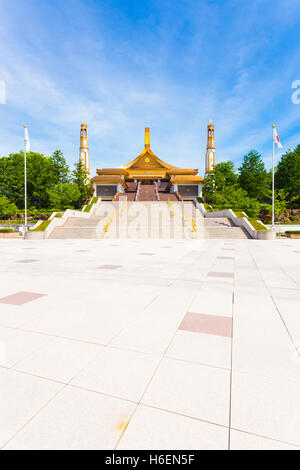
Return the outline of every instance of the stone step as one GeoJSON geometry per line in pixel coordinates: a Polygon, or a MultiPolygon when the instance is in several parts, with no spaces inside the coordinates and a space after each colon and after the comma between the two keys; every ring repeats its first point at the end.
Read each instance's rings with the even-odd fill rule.
{"type": "Polygon", "coordinates": [[[168,202],[144,202],[145,209],[135,222],[135,215],[130,214],[130,209],[132,204],[138,204],[135,202],[128,202],[127,206],[128,214],[128,227],[126,228],[124,223],[125,219],[120,216],[124,202],[119,202],[109,203],[102,202],[100,206],[96,211],[91,218],[75,217],[71,217],[66,221],[64,226],[56,227],[49,238],[116,238],[120,237],[137,238],[152,238],[155,233],[154,238],[165,238],[166,234],[171,238],[203,238],[207,239],[220,238],[222,239],[231,238],[241,239],[250,238],[245,230],[240,227],[234,227],[229,219],[225,218],[204,218],[192,203],[183,206],[181,202],[172,201],[172,208],[175,213],[175,217],[161,217],[160,209],[169,211],[168,202]],[[107,220],[114,209],[115,215],[112,223],[107,232],[102,231],[104,226],[103,221],[107,220]],[[192,227],[193,221],[196,222],[197,231],[193,231],[192,227]],[[157,208],[157,212],[155,218],[147,218],[154,213],[157,208]],[[139,227],[137,232],[133,233],[133,225],[139,227]],[[181,218],[177,216],[184,207],[184,212],[181,218]],[[160,219],[160,228],[156,225],[160,219]],[[100,230],[99,223],[102,222],[102,229],[100,230]],[[148,226],[149,219],[152,225],[148,226]]]}
{"type": "Polygon", "coordinates": [[[243,228],[239,227],[215,228],[203,227],[203,238],[207,238],[212,239],[216,238],[221,239],[231,238],[242,239],[246,239],[250,238],[247,233],[243,228]]]}
{"type": "Polygon", "coordinates": [[[70,228],[62,227],[56,227],[50,235],[49,239],[94,239],[98,238],[97,233],[95,228],[90,228],[68,227],[70,228]]]}

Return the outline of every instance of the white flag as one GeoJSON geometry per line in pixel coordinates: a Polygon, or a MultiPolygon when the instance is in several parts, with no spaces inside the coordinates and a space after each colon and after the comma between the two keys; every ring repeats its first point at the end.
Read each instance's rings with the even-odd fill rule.
{"type": "Polygon", "coordinates": [[[26,151],[26,152],[30,150],[30,145],[28,131],[27,126],[24,126],[24,148],[26,151]]]}
{"type": "Polygon", "coordinates": [[[273,126],[273,142],[275,142],[277,144],[278,148],[283,148],[283,147],[281,143],[278,135],[275,126],[273,126]]]}

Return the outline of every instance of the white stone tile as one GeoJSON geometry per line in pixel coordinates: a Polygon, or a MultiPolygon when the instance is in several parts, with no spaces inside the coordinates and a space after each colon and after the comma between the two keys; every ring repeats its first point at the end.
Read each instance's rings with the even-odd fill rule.
{"type": "Polygon", "coordinates": [[[232,387],[231,410],[231,425],[233,428],[300,446],[300,385],[290,381],[276,379],[253,375],[233,372],[232,387]]]}
{"type": "Polygon", "coordinates": [[[291,297],[290,299],[279,297],[274,297],[275,302],[278,309],[293,339],[297,346],[300,352],[300,294],[299,299],[291,297]]]}
{"type": "Polygon", "coordinates": [[[47,343],[50,339],[48,336],[32,333],[27,332],[15,329],[7,328],[0,327],[0,366],[9,367],[13,366],[14,364],[23,359],[34,351],[38,349],[43,345],[47,343]]]}
{"type": "Polygon", "coordinates": [[[142,400],[143,403],[156,407],[175,412],[225,426],[228,426],[229,406],[230,376],[229,371],[200,365],[168,359],[164,359],[155,375],[142,400]]]}
{"type": "Polygon", "coordinates": [[[278,441],[255,435],[231,429],[230,434],[230,450],[297,450],[297,447],[278,441]]]}
{"type": "Polygon", "coordinates": [[[300,382],[300,359],[288,334],[280,316],[270,297],[266,296],[251,296],[248,294],[236,294],[234,308],[233,343],[233,369],[237,371],[296,381],[300,382]]]}
{"type": "Polygon", "coordinates": [[[189,361],[212,366],[230,369],[231,357],[231,342],[230,338],[206,334],[178,330],[166,353],[167,357],[189,361]]]}
{"type": "Polygon", "coordinates": [[[90,449],[114,449],[134,409],[135,405],[128,402],[108,397],[89,391],[66,387],[56,396],[54,400],[37,415],[4,449],[28,450],[32,449],[41,450],[48,449],[52,450],[69,449],[81,450],[90,449]]]}
{"type": "Polygon", "coordinates": [[[51,399],[63,385],[6,369],[1,369],[0,375],[0,448],[29,420],[51,399]]]}
{"type": "MultiPolygon", "coordinates": [[[[43,298],[41,298],[20,306],[1,304],[0,315],[0,326],[9,327],[19,327],[28,322],[41,315],[42,314],[39,306],[32,305],[36,302],[41,302],[43,298]]],[[[16,290],[10,292],[10,291],[6,294],[8,295],[12,294],[16,292],[16,290]]],[[[33,289],[29,290],[33,292],[33,289]]]]}
{"type": "Polygon", "coordinates": [[[132,449],[143,450],[178,450],[182,449],[187,450],[226,450],[228,447],[228,428],[215,425],[194,419],[142,405],[140,405],[135,412],[130,422],[117,447],[118,450],[128,450],[132,449]]]}
{"type": "Polygon", "coordinates": [[[69,340],[61,338],[55,338],[22,361],[18,363],[15,367],[18,370],[43,377],[64,382],[67,382],[76,375],[103,347],[92,344],[69,340]]]}
{"type": "Polygon", "coordinates": [[[56,306],[49,308],[40,315],[34,318],[34,319],[23,324],[22,329],[51,335],[59,335],[67,328],[80,324],[86,317],[88,311],[82,301],[77,303],[76,309],[70,305],[58,302],[56,306]]]}
{"type": "Polygon", "coordinates": [[[144,312],[136,321],[130,324],[114,338],[110,345],[114,346],[153,354],[163,354],[176,331],[192,300],[191,294],[186,290],[175,293],[172,289],[170,292],[158,297],[144,312]]]}
{"type": "Polygon", "coordinates": [[[228,316],[232,316],[233,299],[232,290],[231,286],[223,285],[216,285],[212,286],[207,283],[203,285],[189,308],[190,312],[217,315],[228,316]]]}
{"type": "Polygon", "coordinates": [[[87,313],[84,319],[77,323],[70,326],[63,331],[62,336],[75,339],[104,345],[110,342],[129,322],[129,320],[126,316],[125,311],[122,315],[121,308],[116,310],[107,307],[107,310],[92,311],[87,313]]]}
{"type": "Polygon", "coordinates": [[[106,347],[91,363],[84,368],[81,372],[71,383],[78,386],[126,399],[135,401],[139,401],[151,378],[159,361],[159,357],[130,351],[122,350],[106,347]]]}

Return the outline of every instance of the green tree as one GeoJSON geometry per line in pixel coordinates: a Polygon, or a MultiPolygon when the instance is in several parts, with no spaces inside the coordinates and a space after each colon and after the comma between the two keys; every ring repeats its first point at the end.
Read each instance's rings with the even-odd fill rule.
{"type": "Polygon", "coordinates": [[[289,152],[282,156],[278,164],[275,175],[275,188],[284,190],[287,194],[288,205],[290,205],[294,202],[295,206],[300,204],[300,144],[294,150],[289,152]]]}
{"type": "Polygon", "coordinates": [[[49,207],[49,202],[48,189],[57,183],[57,177],[52,159],[44,155],[31,152],[27,153],[27,182],[28,204],[37,208],[45,208],[49,207]]]}
{"type": "Polygon", "coordinates": [[[24,207],[24,153],[18,153],[16,154],[12,154],[8,157],[4,157],[0,158],[0,196],[6,196],[10,201],[14,203],[20,208],[24,207]]]}
{"type": "Polygon", "coordinates": [[[241,188],[247,192],[248,196],[262,201],[265,197],[270,187],[271,182],[270,179],[270,174],[266,170],[260,154],[256,150],[251,150],[248,154],[244,156],[242,165],[239,169],[239,174],[238,181],[241,188]]]}
{"type": "Polygon", "coordinates": [[[63,210],[70,208],[76,208],[78,202],[80,198],[80,191],[77,185],[73,183],[65,183],[54,186],[48,190],[49,199],[50,203],[50,207],[63,210]]]}
{"type": "Polygon", "coordinates": [[[237,176],[234,170],[234,164],[231,160],[227,162],[223,162],[216,164],[214,170],[209,173],[205,179],[203,187],[203,194],[207,202],[213,202],[215,191],[221,191],[227,186],[234,186],[237,182],[237,176]]]}
{"type": "Polygon", "coordinates": [[[214,200],[214,209],[221,210],[226,209],[241,210],[246,212],[249,217],[257,217],[259,213],[260,209],[260,205],[258,201],[254,198],[250,198],[247,194],[247,192],[237,186],[227,186],[221,191],[216,192],[214,200]]]}
{"type": "MultiPolygon", "coordinates": [[[[34,152],[28,152],[26,157],[27,165],[27,197],[28,206],[39,208],[48,208],[50,203],[49,198],[49,190],[54,186],[58,184],[64,184],[68,177],[68,168],[65,162],[63,155],[60,151],[57,151],[50,157],[34,152]]],[[[24,209],[24,152],[11,154],[7,157],[0,158],[0,196],[5,196],[20,209],[24,209]]]]}
{"type": "Polygon", "coordinates": [[[18,210],[18,209],[14,203],[10,202],[8,198],[5,196],[0,196],[0,217],[8,217],[17,214],[18,210]]]}
{"type": "Polygon", "coordinates": [[[80,196],[76,204],[76,207],[79,208],[89,200],[93,193],[92,192],[92,186],[89,182],[85,171],[84,164],[81,160],[76,164],[75,163],[75,168],[73,172],[72,173],[72,178],[73,182],[78,188],[80,196]]]}
{"type": "Polygon", "coordinates": [[[52,155],[50,158],[52,160],[53,166],[53,171],[55,172],[56,178],[57,183],[64,184],[69,182],[69,168],[66,162],[65,158],[61,150],[56,150],[52,155]]]}

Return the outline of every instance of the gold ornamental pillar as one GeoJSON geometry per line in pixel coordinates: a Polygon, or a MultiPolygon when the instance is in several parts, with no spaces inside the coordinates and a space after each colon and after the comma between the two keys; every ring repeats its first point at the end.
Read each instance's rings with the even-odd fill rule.
{"type": "Polygon", "coordinates": [[[88,147],[88,127],[87,125],[84,121],[81,125],[80,136],[80,151],[79,155],[80,159],[84,164],[84,168],[88,176],[90,173],[90,161],[88,147]]]}
{"type": "Polygon", "coordinates": [[[215,168],[215,132],[214,125],[211,120],[210,122],[209,120],[209,124],[207,127],[207,146],[205,158],[205,175],[206,175],[215,168]]]}

